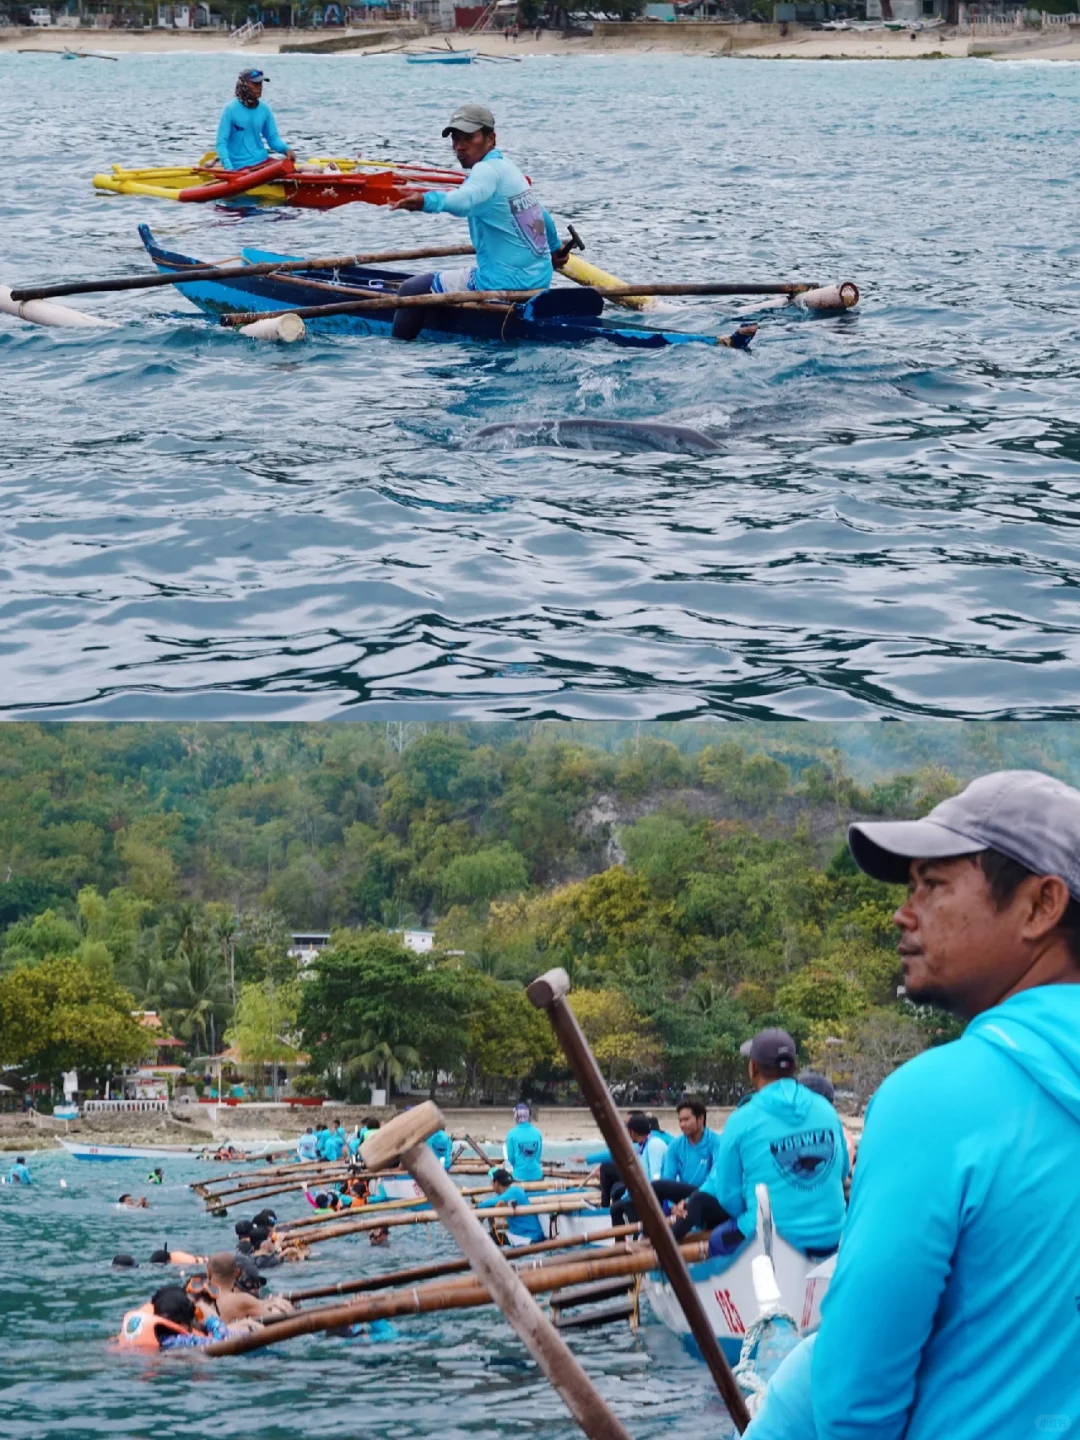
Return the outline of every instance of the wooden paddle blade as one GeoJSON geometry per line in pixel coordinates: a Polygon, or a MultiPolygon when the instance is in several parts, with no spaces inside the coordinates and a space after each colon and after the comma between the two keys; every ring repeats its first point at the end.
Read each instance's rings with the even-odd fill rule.
{"type": "Polygon", "coordinates": [[[425,1141],[433,1134],[445,1127],[444,1117],[435,1102],[428,1101],[401,1114],[373,1133],[360,1149],[361,1158],[368,1169],[381,1168],[393,1162],[407,1150],[425,1141]]]}

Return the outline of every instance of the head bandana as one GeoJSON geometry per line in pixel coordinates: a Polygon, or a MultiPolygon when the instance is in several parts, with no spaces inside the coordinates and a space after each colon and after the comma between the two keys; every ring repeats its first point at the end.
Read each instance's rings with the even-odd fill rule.
{"type": "Polygon", "coordinates": [[[238,79],[235,92],[237,97],[246,108],[255,109],[259,103],[260,97],[256,90],[255,86],[245,75],[241,75],[238,79]]]}

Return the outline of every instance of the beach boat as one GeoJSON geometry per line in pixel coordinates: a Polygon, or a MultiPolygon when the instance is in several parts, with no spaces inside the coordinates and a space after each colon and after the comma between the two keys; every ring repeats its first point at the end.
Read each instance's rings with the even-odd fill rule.
{"type": "Polygon", "coordinates": [[[74,1159],[82,1161],[108,1161],[178,1159],[200,1154],[204,1147],[200,1146],[167,1145],[151,1146],[130,1146],[96,1145],[75,1142],[61,1138],[59,1142],[74,1159]]]}
{"type": "Polygon", "coordinates": [[[216,155],[211,150],[193,165],[128,169],[114,164],[109,172],[93,176],[94,189],[103,192],[165,199],[183,203],[243,202],[327,211],[353,202],[387,205],[402,197],[406,190],[448,189],[460,185],[465,177],[462,171],[422,165],[358,159],[319,157],[299,163],[278,158],[245,170],[228,172],[215,165],[216,155]]]}
{"type": "Polygon", "coordinates": [[[254,1159],[286,1148],[287,1142],[279,1139],[254,1143],[228,1139],[200,1145],[163,1145],[133,1146],[88,1144],[57,1137],[72,1158],[83,1161],[108,1161],[174,1159],[203,1155],[206,1151],[230,1145],[245,1152],[249,1158],[254,1159]]]}
{"type": "MultiPolygon", "coordinates": [[[[625,347],[653,349],[687,343],[743,347],[750,339],[749,333],[728,338],[709,334],[666,331],[603,316],[604,300],[594,289],[553,288],[528,302],[510,307],[481,305],[433,308],[437,320],[422,332],[427,339],[472,339],[497,342],[525,341],[550,344],[605,342],[625,347]]],[[[177,289],[195,306],[211,317],[242,313],[279,313],[391,294],[408,275],[400,271],[368,267],[344,267],[334,272],[332,281],[325,271],[233,276],[225,280],[182,281],[183,271],[208,264],[159,246],[148,226],[140,225],[139,233],[147,252],[161,273],[176,277],[177,289]]],[[[364,312],[308,318],[309,327],[318,331],[389,337],[393,311],[364,312]]],[[[243,263],[288,262],[295,257],[245,247],[240,253],[243,263]]]]}
{"type": "MultiPolygon", "coordinates": [[[[747,1329],[758,1313],[758,1302],[753,1277],[753,1261],[760,1255],[770,1256],[784,1307],[807,1333],[820,1323],[820,1307],[835,1265],[835,1256],[824,1261],[806,1256],[783,1240],[773,1227],[766,1186],[757,1186],[758,1226],[754,1237],[733,1257],[719,1257],[689,1265],[690,1275],[719,1342],[730,1363],[737,1363],[747,1329]]],[[[661,1272],[651,1272],[642,1285],[655,1316],[679,1337],[690,1353],[698,1354],[688,1323],[671,1286],[661,1272]]]]}
{"type": "Polygon", "coordinates": [[[405,57],[408,64],[449,64],[454,65],[471,64],[475,60],[477,51],[462,51],[461,52],[431,53],[409,55],[405,57]]]}

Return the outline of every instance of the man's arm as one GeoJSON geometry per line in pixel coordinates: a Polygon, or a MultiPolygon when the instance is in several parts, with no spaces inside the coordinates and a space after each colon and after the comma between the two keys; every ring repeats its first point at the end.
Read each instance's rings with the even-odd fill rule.
{"type": "Polygon", "coordinates": [[[267,108],[263,129],[263,134],[270,151],[282,154],[291,153],[287,145],[279,134],[272,111],[267,108]]]}
{"type": "Polygon", "coordinates": [[[745,1222],[753,1217],[753,1211],[748,1211],[744,1191],[744,1174],[739,1140],[743,1126],[740,1121],[741,1112],[737,1112],[728,1119],[720,1138],[712,1168],[700,1189],[713,1196],[732,1218],[741,1217],[745,1222]]]}
{"type": "Polygon", "coordinates": [[[231,130],[231,103],[225,107],[220,120],[216,140],[216,151],[223,169],[230,170],[237,168],[231,158],[228,146],[228,141],[231,130]]]}
{"type": "Polygon", "coordinates": [[[814,1412],[819,1440],[900,1440],[906,1431],[921,1360],[950,1270],[960,1228],[966,1171],[963,1125],[949,1124],[947,1090],[935,1082],[927,1092],[926,1069],[918,1060],[886,1081],[870,1106],[836,1271],[823,1306],[823,1322],[815,1348],[813,1367],[814,1412]]]}
{"type": "Polygon", "coordinates": [[[663,1161],[661,1172],[661,1179],[674,1181],[678,1179],[678,1153],[681,1149],[676,1138],[667,1148],[663,1161]]]}
{"type": "Polygon", "coordinates": [[[498,172],[495,165],[481,162],[472,169],[463,184],[453,192],[429,191],[423,195],[423,210],[428,213],[446,213],[462,218],[467,218],[494,196],[498,183],[498,172]]]}

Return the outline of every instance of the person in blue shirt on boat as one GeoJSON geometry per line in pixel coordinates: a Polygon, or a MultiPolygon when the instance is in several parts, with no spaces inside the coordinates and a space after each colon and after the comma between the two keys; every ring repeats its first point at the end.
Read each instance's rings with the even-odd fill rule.
{"type": "Polygon", "coordinates": [[[648,1119],[651,1133],[661,1140],[666,1147],[670,1145],[675,1137],[662,1129],[658,1117],[650,1113],[646,1118],[648,1119]]]}
{"type": "Polygon", "coordinates": [[[428,1139],[427,1143],[434,1152],[445,1170],[450,1170],[453,1154],[453,1143],[451,1138],[445,1130],[441,1129],[432,1134],[428,1139]]]}
{"type": "MultiPolygon", "coordinates": [[[[654,1182],[654,1189],[659,1199],[673,1205],[687,1200],[698,1191],[710,1173],[719,1148],[720,1135],[707,1126],[707,1109],[702,1101],[694,1097],[684,1097],[677,1105],[677,1115],[681,1133],[668,1146],[663,1160],[661,1180],[654,1182]]],[[[684,1225],[680,1234],[685,1233],[690,1225],[684,1225]]],[[[713,1218],[713,1224],[719,1224],[721,1219],[713,1218]]]]}
{"type": "Polygon", "coordinates": [[[318,1142],[311,1126],[305,1132],[297,1142],[297,1155],[299,1161],[306,1162],[314,1161],[317,1157],[318,1149],[318,1142]]]}
{"type": "Polygon", "coordinates": [[[32,1176],[23,1156],[19,1156],[10,1171],[8,1178],[9,1183],[15,1185],[32,1185],[32,1176]]]}
{"type": "Polygon", "coordinates": [[[709,1196],[734,1226],[723,1234],[727,1253],[755,1233],[757,1224],[756,1185],[767,1185],[775,1228],[788,1244],[811,1256],[823,1258],[836,1250],[846,1215],[844,1181],[849,1171],[847,1144],[839,1117],[830,1102],[796,1080],[796,1045],[789,1033],[779,1029],[765,1029],[741,1048],[748,1061],[753,1096],[727,1120],[712,1169],[698,1192],[677,1208],[676,1234],[680,1234],[684,1215],[690,1229],[711,1228],[718,1222],[705,1216],[700,1196],[709,1196]]]}
{"type": "Polygon", "coordinates": [[[545,1239],[540,1219],[536,1215],[520,1213],[530,1205],[528,1194],[506,1169],[500,1168],[493,1172],[491,1179],[494,1195],[478,1204],[477,1208],[481,1210],[495,1207],[512,1205],[520,1208],[518,1213],[511,1217],[507,1224],[507,1241],[512,1246],[526,1245],[545,1239]]]}
{"type": "Polygon", "coordinates": [[[242,71],[237,81],[234,99],[227,104],[222,114],[217,133],[216,150],[222,168],[230,171],[263,164],[275,154],[283,154],[290,159],[296,158],[280,136],[270,107],[261,99],[263,87],[268,78],[259,68],[249,68],[242,71]]]}
{"type": "MultiPolygon", "coordinates": [[[[464,183],[452,192],[433,191],[409,193],[394,204],[391,209],[449,214],[467,219],[476,258],[473,266],[412,276],[399,287],[399,295],[506,289],[547,289],[551,284],[554,266],[564,264],[570,250],[570,242],[560,245],[555,225],[520,169],[498,149],[494,116],[484,105],[468,104],[457,107],[442,134],[450,137],[459,163],[470,173],[464,183]]],[[[415,339],[432,312],[419,307],[395,311],[392,334],[399,339],[415,339]]]]}
{"type": "Polygon", "coordinates": [[[329,1150],[331,1142],[331,1132],[329,1126],[324,1123],[316,1132],[317,1150],[318,1158],[325,1160],[329,1159],[329,1150]]]}
{"type": "Polygon", "coordinates": [[[543,1139],[540,1130],[531,1123],[531,1110],[527,1103],[520,1103],[515,1107],[514,1116],[516,1123],[507,1134],[504,1144],[504,1168],[511,1173],[516,1180],[524,1182],[541,1181],[544,1177],[542,1163],[543,1139]]]}
{"type": "Polygon", "coordinates": [[[1075,1220],[1080,1129],[1080,791],[1037,771],[1006,771],[980,777],[920,820],[853,824],[848,841],[857,866],[875,879],[909,888],[895,915],[906,995],[914,1004],[939,1006],[968,1023],[961,1039],[924,1051],[886,1079],[871,1101],[852,1186],[851,1207],[833,1279],[825,1298],[812,1363],[813,1410],[818,1440],[973,1440],[1071,1433],[1080,1421],[1079,1313],[1080,1229],[1075,1220]]]}

